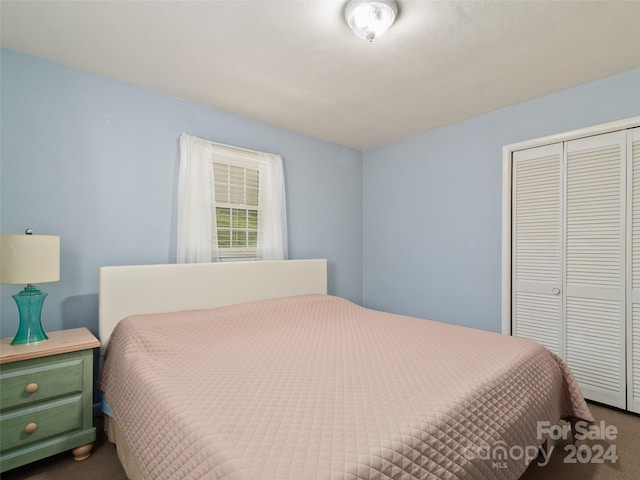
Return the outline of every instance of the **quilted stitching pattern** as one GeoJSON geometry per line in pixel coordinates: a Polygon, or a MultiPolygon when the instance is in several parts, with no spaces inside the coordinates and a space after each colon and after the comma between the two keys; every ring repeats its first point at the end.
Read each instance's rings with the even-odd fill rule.
{"type": "Polygon", "coordinates": [[[563,361],[533,342],[472,329],[369,310],[337,297],[310,295],[243,304],[211,310],[131,317],[122,321],[113,332],[99,382],[146,479],[296,479],[330,480],[399,479],[516,479],[526,468],[524,460],[508,460],[507,468],[494,468],[491,461],[468,457],[464,451],[505,441],[506,447],[538,445],[536,422],[543,419],[557,425],[561,417],[593,421],[578,387],[563,361]]]}

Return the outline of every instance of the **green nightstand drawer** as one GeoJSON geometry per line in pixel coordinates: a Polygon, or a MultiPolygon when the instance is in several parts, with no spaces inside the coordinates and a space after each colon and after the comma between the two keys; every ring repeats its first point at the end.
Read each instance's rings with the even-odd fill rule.
{"type": "Polygon", "coordinates": [[[79,351],[70,354],[55,355],[50,357],[32,360],[27,367],[20,363],[2,365],[0,369],[0,412],[18,406],[27,406],[31,404],[53,398],[83,391],[83,358],[79,351]]]}
{"type": "Polygon", "coordinates": [[[0,415],[0,435],[2,439],[2,452],[6,451],[16,447],[21,447],[55,436],[59,436],[65,433],[81,429],[83,425],[82,395],[74,395],[69,397],[51,401],[25,409],[18,410],[0,415]]]}

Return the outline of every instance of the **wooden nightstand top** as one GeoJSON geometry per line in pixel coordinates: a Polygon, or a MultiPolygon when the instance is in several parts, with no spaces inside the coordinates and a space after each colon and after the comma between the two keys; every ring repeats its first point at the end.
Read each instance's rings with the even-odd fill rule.
{"type": "Polygon", "coordinates": [[[12,338],[7,338],[0,340],[0,364],[8,363],[26,360],[99,347],[100,343],[98,339],[92,335],[90,331],[86,327],[48,332],[47,333],[48,339],[31,345],[11,345],[12,338]]]}

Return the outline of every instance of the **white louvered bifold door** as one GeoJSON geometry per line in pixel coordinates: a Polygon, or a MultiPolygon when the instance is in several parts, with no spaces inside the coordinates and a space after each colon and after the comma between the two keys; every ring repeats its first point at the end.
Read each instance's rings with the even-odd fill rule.
{"type": "Polygon", "coordinates": [[[570,141],[565,144],[565,246],[564,250],[565,282],[564,291],[565,313],[565,359],[579,384],[586,398],[622,408],[626,407],[625,340],[626,317],[625,286],[626,161],[626,133],[621,131],[570,141]]]}
{"type": "Polygon", "coordinates": [[[627,136],[628,181],[627,185],[631,195],[630,206],[627,219],[630,226],[629,245],[627,250],[630,255],[631,272],[627,275],[628,288],[627,293],[628,316],[627,341],[627,409],[640,414],[640,127],[628,131],[627,136]]]}
{"type": "Polygon", "coordinates": [[[512,179],[512,319],[513,335],[536,341],[562,357],[561,327],[562,307],[560,291],[562,285],[561,268],[562,239],[561,206],[562,143],[515,152],[513,156],[512,179]]]}

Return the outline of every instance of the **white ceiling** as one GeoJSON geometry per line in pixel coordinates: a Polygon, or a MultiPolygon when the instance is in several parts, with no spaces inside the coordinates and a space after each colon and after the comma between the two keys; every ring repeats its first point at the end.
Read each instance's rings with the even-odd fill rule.
{"type": "Polygon", "coordinates": [[[400,13],[395,24],[371,45],[354,35],[343,20],[345,1],[180,1],[1,1],[1,45],[43,58],[358,149],[364,150],[401,138],[635,68],[640,67],[640,1],[399,1],[400,13]]]}

